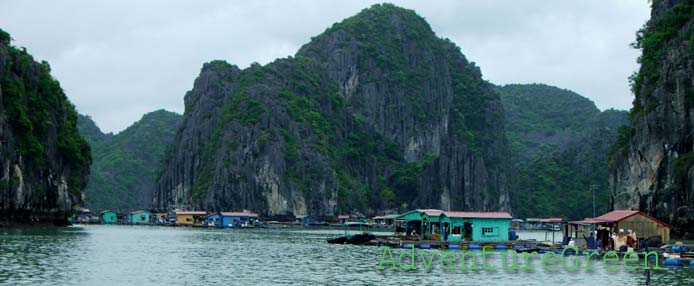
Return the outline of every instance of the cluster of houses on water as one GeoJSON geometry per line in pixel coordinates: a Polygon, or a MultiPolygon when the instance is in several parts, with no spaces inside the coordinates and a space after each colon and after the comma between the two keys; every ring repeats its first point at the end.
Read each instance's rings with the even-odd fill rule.
{"type": "Polygon", "coordinates": [[[205,211],[187,211],[177,210],[170,212],[161,212],[159,213],[140,210],[127,213],[122,213],[111,210],[107,210],[96,213],[88,209],[82,209],[76,213],[72,222],[79,223],[110,224],[142,224],[165,225],[196,226],[204,226],[224,228],[237,227],[249,227],[258,226],[260,222],[256,213],[250,212],[213,212],[209,213],[205,211]]]}
{"type": "MultiPolygon", "coordinates": [[[[593,218],[576,221],[565,221],[560,218],[529,218],[525,220],[515,219],[507,212],[446,211],[434,209],[417,209],[401,214],[391,214],[365,218],[363,216],[342,214],[338,216],[329,223],[309,215],[296,215],[293,221],[283,223],[307,226],[317,226],[330,225],[337,226],[382,227],[394,228],[396,233],[401,233],[408,236],[416,236],[429,240],[441,240],[453,242],[468,241],[490,242],[516,240],[515,230],[524,229],[541,229],[561,232],[560,236],[566,244],[573,239],[578,245],[585,246],[585,238],[593,234],[600,245],[591,245],[595,247],[608,248],[618,246],[617,239],[629,235],[643,240],[657,235],[664,242],[669,242],[671,226],[640,211],[618,210],[593,218]]],[[[177,225],[184,226],[202,226],[223,228],[262,227],[267,223],[260,220],[258,214],[249,211],[229,212],[214,212],[178,210],[162,213],[139,211],[124,213],[108,210],[97,213],[84,209],[74,214],[73,223],[177,225]]],[[[270,220],[269,224],[278,223],[270,220]]]]}

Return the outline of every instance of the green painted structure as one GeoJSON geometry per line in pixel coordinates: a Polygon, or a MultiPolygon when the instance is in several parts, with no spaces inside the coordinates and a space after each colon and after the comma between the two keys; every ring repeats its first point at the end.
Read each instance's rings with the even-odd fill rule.
{"type": "Polygon", "coordinates": [[[405,232],[408,234],[413,234],[422,235],[426,239],[430,239],[432,232],[436,234],[436,229],[440,229],[440,218],[443,211],[434,209],[416,209],[418,210],[413,210],[399,216],[396,220],[405,222],[405,232]]]}
{"type": "Polygon", "coordinates": [[[107,211],[102,211],[100,214],[100,220],[101,224],[116,224],[118,221],[117,214],[115,211],[105,210],[107,211]]]}
{"type": "Polygon", "coordinates": [[[504,242],[509,240],[509,231],[511,219],[511,215],[505,212],[469,212],[450,211],[442,213],[440,221],[443,228],[448,230],[448,236],[443,236],[442,240],[453,242],[458,242],[462,240],[478,242],[504,242]]]}
{"type": "Polygon", "coordinates": [[[399,216],[396,220],[404,223],[405,231],[407,235],[422,235],[423,239],[441,239],[442,241],[459,242],[463,240],[467,241],[482,242],[503,242],[509,240],[509,231],[511,219],[511,215],[505,212],[476,212],[446,211],[431,209],[416,209],[399,216]]]}
{"type": "Polygon", "coordinates": [[[144,211],[136,211],[130,213],[128,219],[129,217],[129,222],[135,224],[145,224],[150,223],[150,212],[144,211]]]}

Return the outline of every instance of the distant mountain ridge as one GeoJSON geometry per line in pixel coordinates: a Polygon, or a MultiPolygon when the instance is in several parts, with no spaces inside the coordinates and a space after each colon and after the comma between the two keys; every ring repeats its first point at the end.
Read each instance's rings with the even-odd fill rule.
{"type": "Polygon", "coordinates": [[[506,111],[506,133],[511,146],[512,183],[510,188],[512,196],[512,207],[517,217],[538,217],[559,216],[571,219],[580,219],[593,216],[592,194],[591,186],[595,185],[597,215],[607,211],[609,204],[608,179],[608,154],[620,127],[628,124],[627,112],[614,110],[600,111],[592,101],[572,91],[542,84],[515,84],[497,87],[506,111]]]}
{"type": "Polygon", "coordinates": [[[85,201],[87,206],[96,210],[111,209],[124,211],[142,209],[149,209],[154,185],[161,162],[165,157],[167,148],[173,141],[177,127],[180,122],[181,115],[164,110],[159,110],[146,114],[138,121],[124,130],[117,134],[104,134],[88,116],[80,115],[78,121],[78,127],[80,132],[87,140],[92,147],[94,159],[91,169],[91,177],[85,191],[85,201]]]}

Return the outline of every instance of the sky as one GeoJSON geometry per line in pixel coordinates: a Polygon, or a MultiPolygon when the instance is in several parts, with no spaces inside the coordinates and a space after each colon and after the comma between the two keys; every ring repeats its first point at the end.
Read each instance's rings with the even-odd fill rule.
{"type": "MultiPolygon", "coordinates": [[[[336,22],[353,15],[378,1],[88,1],[69,1],[2,0],[0,4],[0,27],[12,35],[14,46],[25,47],[36,59],[48,61],[56,78],[80,113],[90,115],[103,131],[117,133],[141,118],[143,114],[162,108],[183,114],[183,95],[191,89],[203,63],[220,59],[244,68],[255,62],[266,64],[278,58],[294,55],[301,46],[336,22]]],[[[521,83],[543,83],[569,89],[593,100],[600,109],[614,108],[628,110],[633,99],[627,79],[638,67],[636,60],[641,52],[630,47],[635,38],[635,33],[649,18],[650,5],[648,0],[587,0],[565,1],[543,0],[491,0],[483,1],[389,1],[397,5],[412,9],[425,18],[439,37],[448,38],[457,44],[468,59],[479,65],[485,79],[496,84],[521,83]]]]}

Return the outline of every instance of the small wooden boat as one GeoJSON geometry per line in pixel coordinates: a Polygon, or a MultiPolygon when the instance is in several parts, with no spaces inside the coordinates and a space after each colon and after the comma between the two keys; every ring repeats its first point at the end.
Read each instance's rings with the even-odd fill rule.
{"type": "Polygon", "coordinates": [[[516,249],[514,250],[518,253],[534,253],[532,252],[538,253],[540,252],[540,248],[534,247],[536,248],[522,248],[516,249]]]}
{"type": "Polygon", "coordinates": [[[359,234],[349,237],[345,237],[345,236],[327,240],[328,243],[335,244],[349,244],[358,245],[367,243],[376,238],[374,235],[370,234],[359,234]]]}

